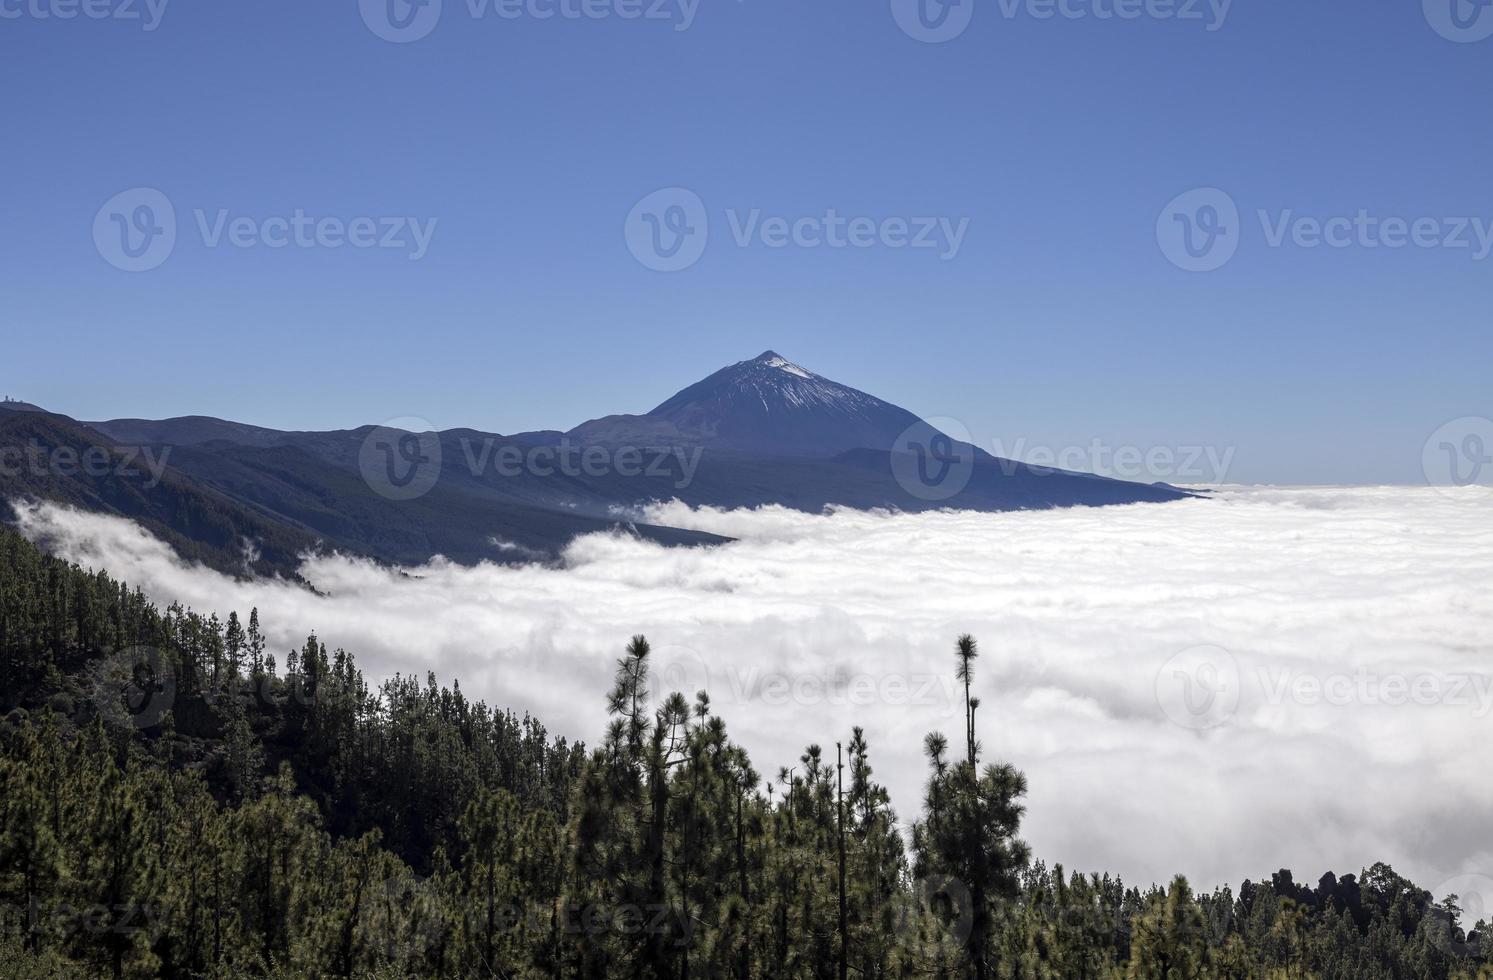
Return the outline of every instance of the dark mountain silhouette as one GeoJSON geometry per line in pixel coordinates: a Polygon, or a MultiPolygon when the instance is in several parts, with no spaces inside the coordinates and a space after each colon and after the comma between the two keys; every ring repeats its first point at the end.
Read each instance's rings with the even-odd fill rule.
{"type": "MultiPolygon", "coordinates": [[[[135,520],[186,558],[231,574],[294,573],[303,554],[317,550],[336,550],[400,564],[419,564],[440,553],[459,562],[547,559],[577,535],[619,529],[668,545],[720,543],[719,536],[625,520],[598,507],[581,513],[574,503],[556,495],[541,505],[475,490],[454,468],[417,500],[391,500],[375,492],[359,473],[358,455],[371,429],[323,433],[277,433],[279,445],[243,445],[220,439],[178,443],[158,438],[114,439],[112,426],[92,427],[53,413],[0,413],[0,501],[46,500],[135,520]]],[[[129,424],[118,430],[139,437],[201,433],[201,419],[129,424]]],[[[8,508],[0,508],[0,519],[9,519],[8,508]]]]}
{"type": "MultiPolygon", "coordinates": [[[[102,434],[62,416],[34,410],[0,412],[0,501],[21,502],[48,500],[84,510],[131,518],[184,556],[230,574],[292,572],[299,563],[298,555],[312,548],[316,539],[302,530],[256,513],[252,508],[196,482],[165,464],[171,454],[165,447],[140,445],[122,448],[102,434]]],[[[0,519],[9,519],[8,508],[0,506],[0,519]]]]}
{"type": "Polygon", "coordinates": [[[31,442],[118,454],[148,450],[167,464],[155,485],[51,470],[0,478],[0,496],[50,499],[137,519],[185,553],[224,569],[243,569],[245,541],[260,550],[259,569],[293,570],[298,553],[318,545],[407,565],[441,554],[460,562],[553,559],[578,534],[617,529],[668,545],[718,544],[720,537],[647,523],[645,505],[674,498],[693,506],[746,507],[776,504],[815,513],[829,506],[917,511],[947,507],[986,511],[1173,501],[1189,492],[1035,467],[994,457],[938,431],[905,409],[815,374],[770,351],[690,385],[645,415],[612,415],[570,429],[502,435],[465,429],[413,434],[369,426],[329,432],[281,431],[201,416],[80,423],[33,408],[0,413],[0,452],[20,453],[31,442]]]}

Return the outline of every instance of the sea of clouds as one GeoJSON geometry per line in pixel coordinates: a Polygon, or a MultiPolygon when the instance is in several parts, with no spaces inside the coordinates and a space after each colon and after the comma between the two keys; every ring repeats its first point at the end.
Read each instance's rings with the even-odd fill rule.
{"type": "Polygon", "coordinates": [[[703,687],[762,773],[774,774],[815,741],[831,755],[855,724],[868,730],[876,776],[888,784],[903,822],[917,817],[926,770],[922,736],[941,729],[958,745],[963,693],[953,683],[955,637],[969,631],[981,642],[975,682],[985,758],[1012,761],[1031,781],[1024,835],[1038,856],[1076,870],[1108,870],[1140,884],[1182,873],[1203,888],[1292,868],[1300,881],[1386,861],[1434,892],[1460,891],[1470,912],[1493,904],[1493,782],[1486,778],[1493,710],[1493,495],[1475,486],[1464,491],[1423,488],[1225,489],[1212,498],[1169,504],[997,514],[799,513],[779,508],[726,512],[664,504],[649,519],[736,538],[718,548],[665,549],[619,533],[577,539],[559,567],[432,564],[398,571],[339,556],[308,557],[301,572],[321,594],[278,581],[239,582],[178,560],[168,547],[126,521],[42,505],[17,510],[23,532],[74,561],[108,570],[156,599],[222,614],[257,606],[279,661],[312,630],[328,645],[354,651],[369,679],[430,671],[489,703],[534,713],[556,733],[591,741],[600,734],[613,666],[632,633],[646,633],[655,648],[655,679],[689,694],[703,687]]]}

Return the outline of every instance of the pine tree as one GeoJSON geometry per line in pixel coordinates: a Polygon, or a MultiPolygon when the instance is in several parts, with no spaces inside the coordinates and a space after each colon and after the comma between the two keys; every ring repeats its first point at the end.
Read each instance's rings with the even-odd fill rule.
{"type": "Polygon", "coordinates": [[[244,653],[245,637],[237,612],[230,612],[224,636],[224,655],[229,678],[233,681],[235,685],[244,668],[244,653]]]}
{"type": "Polygon", "coordinates": [[[992,974],[991,945],[995,902],[1014,898],[1019,892],[1018,873],[1029,861],[1029,849],[1016,836],[1024,809],[1018,802],[1026,793],[1026,778],[1009,764],[990,765],[978,772],[978,743],[973,719],[977,700],[970,697],[976,648],[973,638],[964,635],[957,644],[957,676],[966,688],[966,760],[951,766],[944,758],[948,741],[935,732],[927,738],[926,749],[933,769],[925,800],[925,819],[914,827],[915,873],[918,877],[947,876],[965,884],[971,903],[968,954],[975,978],[983,980],[992,974]]]}
{"type": "MultiPolygon", "coordinates": [[[[264,657],[266,642],[261,630],[258,608],[254,606],[251,610],[246,638],[249,658],[249,665],[251,677],[258,679],[266,672],[264,657]]],[[[272,666],[267,673],[273,674],[272,666]]]]}

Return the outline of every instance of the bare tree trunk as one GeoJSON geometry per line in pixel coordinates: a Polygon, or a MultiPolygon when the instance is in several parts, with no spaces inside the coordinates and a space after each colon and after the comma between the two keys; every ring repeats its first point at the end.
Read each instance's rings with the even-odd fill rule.
{"type": "Polygon", "coordinates": [[[837,819],[838,841],[838,925],[840,944],[838,971],[839,980],[847,980],[848,972],[848,940],[846,882],[846,859],[843,793],[843,756],[841,744],[837,742],[837,819]]]}

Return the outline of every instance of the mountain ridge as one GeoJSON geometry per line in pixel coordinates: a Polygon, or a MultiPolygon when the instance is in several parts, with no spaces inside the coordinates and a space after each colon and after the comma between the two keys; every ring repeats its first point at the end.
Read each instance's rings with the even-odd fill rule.
{"type": "MultiPolygon", "coordinates": [[[[241,529],[267,528],[287,543],[276,551],[284,571],[295,543],[308,541],[396,564],[417,564],[438,554],[463,563],[558,557],[575,535],[617,529],[666,545],[719,544],[726,538],[648,523],[648,504],[676,500],[697,507],[739,508],[776,504],[812,513],[835,507],[913,512],[943,508],[991,511],[1174,501],[1191,496],[1188,491],[1045,469],[995,457],[941,432],[904,408],[819,375],[772,351],[729,365],[682,389],[643,415],[609,415],[572,428],[501,435],[467,428],[415,434],[373,425],[334,431],[283,431],[199,415],[160,420],[128,419],[81,423],[53,414],[0,413],[0,420],[48,418],[60,429],[52,442],[169,449],[168,476],[181,493],[230,512],[225,524],[241,529]],[[409,475],[413,492],[386,483],[409,475]]],[[[76,480],[0,481],[0,497],[24,493],[131,516],[140,512],[195,549],[225,548],[224,535],[172,517],[176,505],[160,507],[147,492],[133,487],[122,511],[91,486],[76,480]]],[[[16,450],[25,426],[0,427],[0,452],[16,450]]],[[[223,554],[218,567],[239,562],[237,555],[223,554]]]]}
{"type": "Polygon", "coordinates": [[[665,419],[683,431],[708,433],[717,447],[764,453],[831,456],[851,449],[891,447],[899,435],[922,420],[911,412],[855,388],[830,380],[795,364],[771,349],[756,357],[724,368],[673,395],[647,414],[648,418],[665,419]]]}

